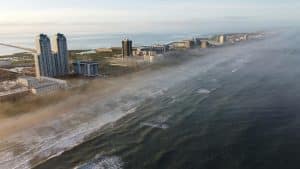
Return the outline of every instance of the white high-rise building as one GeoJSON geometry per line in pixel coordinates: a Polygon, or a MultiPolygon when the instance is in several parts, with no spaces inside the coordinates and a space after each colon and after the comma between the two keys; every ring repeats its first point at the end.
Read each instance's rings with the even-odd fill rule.
{"type": "Polygon", "coordinates": [[[47,35],[43,34],[41,34],[36,37],[35,42],[37,52],[35,56],[35,60],[36,74],[37,77],[44,76],[49,77],[53,77],[56,75],[55,66],[55,61],[53,55],[52,56],[51,45],[50,40],[47,35]]]}
{"type": "Polygon", "coordinates": [[[52,40],[52,51],[54,52],[53,54],[55,58],[56,69],[57,71],[57,76],[63,76],[68,74],[69,73],[68,58],[68,52],[67,41],[66,37],[62,34],[59,33],[55,35],[54,36],[52,40]]]}

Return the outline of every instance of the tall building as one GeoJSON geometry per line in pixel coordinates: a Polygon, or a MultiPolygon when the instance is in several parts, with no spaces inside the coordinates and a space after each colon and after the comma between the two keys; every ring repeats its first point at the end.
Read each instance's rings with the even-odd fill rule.
{"type": "Polygon", "coordinates": [[[126,39],[122,41],[122,50],[123,58],[132,56],[133,54],[132,45],[132,41],[128,39],[126,39]]]}
{"type": "Polygon", "coordinates": [[[52,47],[53,55],[55,59],[56,72],[56,76],[63,76],[68,74],[69,73],[68,58],[68,52],[67,41],[66,37],[62,34],[59,33],[55,35],[54,36],[52,40],[52,47]]]}
{"type": "Polygon", "coordinates": [[[224,44],[225,40],[225,36],[223,35],[219,35],[218,40],[218,41],[220,44],[224,44]]]}
{"type": "Polygon", "coordinates": [[[35,58],[36,76],[38,77],[43,76],[50,77],[54,77],[56,74],[55,61],[53,55],[52,56],[51,45],[50,40],[47,35],[43,34],[41,34],[36,37],[35,42],[37,53],[35,54],[35,58]]]}
{"type": "Polygon", "coordinates": [[[67,42],[66,37],[62,34],[56,34],[53,39],[52,44],[52,49],[50,40],[47,35],[43,34],[41,34],[36,37],[35,42],[37,52],[35,56],[36,74],[37,77],[43,76],[48,77],[53,77],[67,75],[69,71],[68,68],[68,55],[67,42]]]}

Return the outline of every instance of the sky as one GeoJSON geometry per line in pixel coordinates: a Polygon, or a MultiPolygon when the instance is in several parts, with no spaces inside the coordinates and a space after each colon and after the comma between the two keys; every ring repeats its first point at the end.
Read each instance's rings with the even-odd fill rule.
{"type": "Polygon", "coordinates": [[[141,32],[194,31],[207,28],[207,29],[223,27],[229,29],[234,25],[244,28],[251,26],[269,27],[281,25],[292,25],[300,21],[300,4],[299,0],[84,0],[2,0],[0,7],[0,34],[4,34],[8,32],[36,32],[43,31],[47,32],[64,31],[86,32],[91,31],[97,32],[97,31],[113,33],[114,32],[141,32]]]}

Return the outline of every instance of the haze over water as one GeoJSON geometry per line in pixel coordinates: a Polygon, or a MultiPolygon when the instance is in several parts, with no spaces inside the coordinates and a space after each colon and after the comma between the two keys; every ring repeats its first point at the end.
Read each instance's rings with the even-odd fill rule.
{"type": "MultiPolygon", "coordinates": [[[[93,134],[88,141],[40,165],[35,168],[44,169],[53,168],[62,169],[75,167],[84,169],[93,168],[126,168],[130,169],[139,168],[151,169],[156,168],[167,169],[198,168],[209,169],[222,168],[226,169],[239,168],[272,169],[276,168],[295,169],[299,167],[298,153],[300,149],[300,137],[299,133],[300,123],[299,108],[300,90],[299,84],[300,68],[300,52],[298,48],[300,41],[299,32],[283,32],[278,36],[257,42],[252,42],[219,49],[212,53],[198,58],[192,62],[164,72],[162,77],[150,79],[151,84],[160,84],[153,91],[159,92],[137,104],[131,111],[129,115],[114,123],[110,124],[93,134]],[[165,78],[176,78],[181,80],[173,81],[172,85],[164,82],[165,78]],[[169,71],[175,71],[175,76],[169,71]]],[[[130,94],[126,97],[130,102],[137,96],[130,94]]],[[[187,55],[199,55],[199,52],[192,52],[187,55]]]]}

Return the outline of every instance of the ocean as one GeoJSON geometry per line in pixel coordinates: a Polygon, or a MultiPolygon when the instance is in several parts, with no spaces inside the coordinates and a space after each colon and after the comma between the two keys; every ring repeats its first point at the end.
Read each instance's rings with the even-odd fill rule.
{"type": "Polygon", "coordinates": [[[81,104],[80,110],[71,117],[66,115],[59,121],[47,124],[42,127],[37,126],[29,132],[17,135],[11,140],[0,140],[0,147],[9,147],[0,149],[0,156],[6,154],[6,158],[0,158],[0,167],[47,169],[163,169],[270,169],[278,168],[295,169],[300,167],[298,156],[300,149],[300,118],[299,114],[300,106],[298,102],[300,98],[300,51],[298,45],[300,41],[299,32],[289,31],[262,40],[243,43],[228,47],[213,49],[191,51],[186,53],[186,57],[197,56],[193,61],[168,68],[160,69],[142,77],[134,77],[127,79],[126,84],[114,97],[109,97],[107,101],[97,100],[97,96],[87,104],[81,104]],[[13,152],[15,145],[23,145],[13,152]]]}

